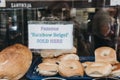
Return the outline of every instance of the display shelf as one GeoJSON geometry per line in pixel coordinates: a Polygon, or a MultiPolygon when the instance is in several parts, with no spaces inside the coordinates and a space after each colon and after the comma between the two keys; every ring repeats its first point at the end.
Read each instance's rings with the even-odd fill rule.
{"type": "MultiPolygon", "coordinates": [[[[41,80],[47,78],[60,78],[64,80],[91,80],[92,78],[87,76],[87,75],[82,76],[84,77],[79,76],[69,77],[62,77],[58,74],[54,76],[49,77],[43,76],[42,76],[37,72],[36,71],[37,65],[42,62],[40,57],[39,56],[34,59],[32,64],[29,70],[26,75],[27,78],[31,80],[41,80]]],[[[94,57],[80,57],[80,62],[90,61],[94,61],[94,57]]]]}

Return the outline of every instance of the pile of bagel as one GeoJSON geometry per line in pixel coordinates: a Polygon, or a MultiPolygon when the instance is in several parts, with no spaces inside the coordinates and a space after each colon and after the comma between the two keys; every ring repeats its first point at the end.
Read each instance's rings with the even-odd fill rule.
{"type": "Polygon", "coordinates": [[[53,76],[57,74],[61,75],[63,77],[81,76],[84,76],[84,73],[89,76],[92,77],[99,77],[114,76],[112,77],[120,76],[120,63],[117,61],[116,52],[113,48],[107,47],[101,47],[96,49],[94,53],[95,55],[95,61],[93,62],[88,61],[81,63],[79,57],[76,53],[76,49],[74,46],[73,49],[69,50],[43,50],[41,51],[42,63],[39,64],[37,70],[38,71],[40,75],[47,76],[53,76]]]}
{"type": "MultiPolygon", "coordinates": [[[[81,63],[79,57],[76,53],[77,53],[77,51],[75,47],[71,48],[73,49],[65,50],[41,50],[40,54],[42,58],[42,62],[38,64],[36,71],[38,71],[39,74],[45,76],[53,76],[58,74],[64,77],[80,76],[84,76],[84,73],[91,77],[99,77],[114,76],[112,77],[120,76],[120,65],[119,61],[117,61],[116,51],[112,48],[108,47],[101,47],[96,49],[94,53],[95,55],[95,61],[93,62],[89,62],[89,61],[81,63]]],[[[28,70],[32,62],[32,52],[25,46],[21,44],[17,44],[10,46],[4,49],[0,52],[0,79],[17,80],[23,77],[28,70]]]]}
{"type": "Polygon", "coordinates": [[[83,76],[84,74],[84,67],[83,67],[81,62],[79,61],[79,57],[76,53],[76,49],[74,46],[72,49],[66,50],[42,50],[40,53],[40,54],[42,58],[42,63],[39,64],[37,69],[36,69],[39,73],[40,75],[47,76],[53,76],[58,74],[64,77],[80,76],[83,76]]]}
{"type": "Polygon", "coordinates": [[[82,63],[83,67],[84,65],[85,72],[88,76],[93,77],[107,77],[105,76],[109,77],[113,77],[120,76],[120,63],[117,61],[116,52],[113,48],[107,47],[100,47],[96,49],[94,53],[95,53],[95,62],[88,62],[90,61],[82,63]]]}

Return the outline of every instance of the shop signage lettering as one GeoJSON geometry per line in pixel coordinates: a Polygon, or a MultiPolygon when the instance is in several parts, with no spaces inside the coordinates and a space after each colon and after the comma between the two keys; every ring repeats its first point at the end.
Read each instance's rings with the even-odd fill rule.
{"type": "Polygon", "coordinates": [[[0,0],[0,7],[6,7],[6,1],[4,0],[0,0]]]}
{"type": "Polygon", "coordinates": [[[73,24],[54,24],[56,25],[52,24],[29,24],[28,29],[28,34],[29,38],[28,36],[29,44],[29,48],[32,49],[71,49],[73,46],[73,24]]]}
{"type": "Polygon", "coordinates": [[[31,8],[32,6],[32,4],[30,3],[11,3],[11,7],[14,8],[31,8]]]}

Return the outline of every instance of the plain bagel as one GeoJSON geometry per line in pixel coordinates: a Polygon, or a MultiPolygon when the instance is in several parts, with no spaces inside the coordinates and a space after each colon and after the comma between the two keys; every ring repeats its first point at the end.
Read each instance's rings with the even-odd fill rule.
{"type": "Polygon", "coordinates": [[[96,62],[92,63],[90,66],[89,64],[85,70],[86,74],[91,77],[102,77],[107,76],[111,73],[112,69],[112,65],[110,63],[102,62],[96,62]]]}
{"type": "Polygon", "coordinates": [[[40,74],[44,76],[52,76],[57,74],[58,72],[58,65],[53,63],[40,63],[38,66],[37,70],[39,73],[40,74]]]}
{"type": "Polygon", "coordinates": [[[41,61],[44,63],[46,63],[57,64],[58,63],[58,59],[56,58],[45,58],[41,61]]]}
{"type": "Polygon", "coordinates": [[[83,62],[82,64],[84,67],[85,68],[95,62],[86,61],[88,62],[83,62]]]}
{"type": "Polygon", "coordinates": [[[114,64],[118,62],[116,56],[116,52],[113,48],[107,47],[100,47],[96,49],[95,52],[95,62],[108,62],[112,64],[114,64]]]}
{"type": "Polygon", "coordinates": [[[79,61],[75,60],[64,60],[66,61],[61,61],[59,65],[59,69],[58,67],[59,71],[59,74],[64,77],[78,76],[83,76],[84,74],[84,69],[82,65],[79,61]]]}
{"type": "Polygon", "coordinates": [[[62,55],[58,57],[59,62],[60,61],[69,60],[79,60],[79,56],[76,54],[64,54],[66,55],[62,55]]]}
{"type": "Polygon", "coordinates": [[[58,49],[59,50],[49,49],[41,50],[40,53],[41,57],[46,58],[52,58],[57,57],[64,54],[66,54],[70,53],[68,54],[72,53],[76,53],[77,52],[75,47],[71,48],[73,49],[60,49],[62,50],[58,49]]]}
{"type": "Polygon", "coordinates": [[[118,77],[116,76],[120,76],[120,63],[117,63],[113,65],[113,69],[111,73],[111,76],[118,77]]]}

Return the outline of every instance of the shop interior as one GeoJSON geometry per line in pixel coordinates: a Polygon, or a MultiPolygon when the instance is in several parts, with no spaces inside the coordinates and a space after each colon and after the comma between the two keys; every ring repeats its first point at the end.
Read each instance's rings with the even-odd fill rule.
{"type": "MultiPolygon", "coordinates": [[[[0,42],[0,49],[1,51],[8,46],[18,43],[28,46],[28,21],[72,21],[74,26],[73,33],[74,38],[73,41],[74,41],[73,44],[76,48],[77,49],[77,53],[79,56],[83,56],[87,57],[91,56],[95,56],[94,53],[95,49],[102,46],[107,46],[112,48],[116,50],[116,53],[118,61],[119,61],[120,57],[120,23],[119,24],[120,18],[120,6],[99,7],[81,8],[75,8],[74,6],[70,7],[65,3],[66,4],[52,6],[48,7],[36,8],[0,8],[0,37],[1,35],[0,42]],[[99,27],[102,26],[106,26],[102,28],[99,27]]],[[[36,56],[39,56],[39,52],[41,49],[38,50],[34,49],[35,50],[31,50],[35,60],[36,56]]],[[[20,80],[24,80],[24,78],[20,80]]]]}
{"type": "MultiPolygon", "coordinates": [[[[27,45],[28,43],[27,36],[26,38],[27,34],[28,21],[70,21],[74,22],[74,33],[75,41],[74,45],[79,48],[81,47],[83,49],[80,45],[83,44],[83,46],[87,45],[87,44],[81,43],[79,42],[82,40],[83,40],[82,42],[88,43],[88,44],[93,45],[94,41],[92,39],[91,41],[92,37],[91,35],[95,32],[92,29],[93,23],[93,21],[92,23],[95,14],[100,10],[104,10],[108,12],[108,14],[113,18],[111,19],[115,21],[110,24],[112,25],[116,25],[116,18],[119,18],[119,15],[117,14],[119,11],[119,7],[114,7],[96,8],[66,8],[66,5],[65,5],[61,8],[59,10],[59,6],[56,7],[56,9],[54,9],[38,8],[22,9],[18,8],[14,9],[10,8],[4,9],[0,9],[0,26],[1,29],[0,33],[1,37],[0,44],[1,49],[2,49],[7,46],[16,43],[21,43],[27,45]],[[65,8],[64,7],[65,6],[65,8]]],[[[113,31],[116,38],[117,37],[118,37],[116,30],[114,29],[116,31],[113,31]]],[[[91,55],[91,52],[90,54],[87,55],[91,55]]],[[[112,47],[115,48],[115,47],[116,46],[112,47]]],[[[118,42],[117,44],[119,44],[118,42]]],[[[83,53],[82,55],[84,55],[83,53]]],[[[93,49],[94,51],[94,48],[93,49]]]]}

